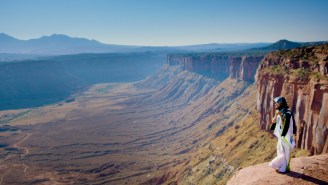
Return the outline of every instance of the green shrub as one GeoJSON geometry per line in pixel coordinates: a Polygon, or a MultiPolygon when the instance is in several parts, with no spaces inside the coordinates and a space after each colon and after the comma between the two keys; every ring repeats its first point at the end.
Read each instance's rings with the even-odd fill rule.
{"type": "Polygon", "coordinates": [[[287,73],[287,68],[286,70],[283,66],[277,65],[273,66],[270,66],[269,71],[270,69],[270,73],[278,75],[281,74],[279,75],[283,75],[287,73]]]}
{"type": "Polygon", "coordinates": [[[324,80],[328,81],[328,76],[326,76],[319,73],[321,72],[313,72],[312,74],[313,78],[317,81],[324,80]]]}
{"type": "Polygon", "coordinates": [[[298,68],[298,69],[293,70],[292,73],[298,78],[302,80],[307,80],[309,77],[311,73],[309,70],[309,69],[298,68]]]}

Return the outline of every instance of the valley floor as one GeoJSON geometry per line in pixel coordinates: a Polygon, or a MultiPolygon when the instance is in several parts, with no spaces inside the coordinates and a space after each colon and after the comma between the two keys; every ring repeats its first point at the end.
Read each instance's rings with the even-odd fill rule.
{"type": "Polygon", "coordinates": [[[193,100],[206,94],[218,84],[215,80],[204,78],[198,75],[185,72],[177,68],[170,68],[157,75],[161,79],[149,79],[143,82],[126,84],[101,84],[93,86],[86,92],[72,96],[72,101],[31,109],[12,111],[1,111],[0,120],[8,126],[3,126],[1,132],[0,164],[1,184],[23,184],[34,183],[67,184],[138,184],[160,175],[165,171],[176,165],[190,160],[188,151],[195,150],[200,146],[199,141],[203,141],[204,135],[198,133],[205,125],[196,124],[202,112],[194,114],[191,105],[193,100]],[[166,81],[161,84],[161,89],[151,87],[147,84],[153,82],[155,87],[159,85],[160,81],[166,81]],[[182,92],[189,94],[184,96],[182,92]]]}
{"type": "Polygon", "coordinates": [[[95,86],[83,95],[78,97],[75,102],[38,108],[23,116],[12,120],[9,124],[19,130],[2,132],[2,141],[6,142],[6,147],[2,148],[0,152],[2,159],[0,163],[1,179],[2,184],[17,184],[39,182],[58,183],[68,184],[72,182],[80,184],[130,183],[136,184],[177,163],[187,160],[184,155],[179,155],[185,147],[183,142],[178,142],[177,135],[187,129],[187,125],[177,124],[175,119],[184,119],[179,116],[179,109],[183,109],[183,105],[170,106],[141,104],[152,92],[137,91],[132,84],[105,84],[95,86]]]}
{"type": "Polygon", "coordinates": [[[239,168],[268,161],[272,158],[275,152],[275,141],[269,133],[260,130],[258,126],[258,119],[255,109],[255,86],[239,80],[229,78],[221,82],[193,73],[185,71],[178,67],[165,67],[155,75],[137,83],[121,84],[101,84],[93,86],[86,92],[72,96],[71,101],[32,109],[4,111],[0,112],[0,122],[7,125],[0,127],[0,185],[11,184],[144,184],[224,184],[239,168]]]}

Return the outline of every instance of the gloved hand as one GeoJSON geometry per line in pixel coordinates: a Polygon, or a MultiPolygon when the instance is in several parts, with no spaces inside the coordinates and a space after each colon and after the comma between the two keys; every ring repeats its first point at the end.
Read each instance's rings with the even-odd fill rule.
{"type": "Polygon", "coordinates": [[[281,113],[278,109],[277,111],[276,109],[274,117],[272,119],[272,123],[276,123],[277,116],[282,114],[281,113]]]}

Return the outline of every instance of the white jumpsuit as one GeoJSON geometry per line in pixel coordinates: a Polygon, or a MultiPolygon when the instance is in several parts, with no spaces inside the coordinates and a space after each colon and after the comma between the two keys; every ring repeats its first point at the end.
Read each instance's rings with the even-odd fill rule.
{"type": "Polygon", "coordinates": [[[282,118],[279,114],[277,117],[276,124],[274,132],[274,135],[278,138],[277,149],[277,155],[269,164],[272,168],[276,169],[280,172],[286,172],[290,170],[290,152],[295,146],[295,142],[293,136],[293,119],[290,119],[290,122],[288,130],[286,135],[282,136],[283,129],[282,118]]]}

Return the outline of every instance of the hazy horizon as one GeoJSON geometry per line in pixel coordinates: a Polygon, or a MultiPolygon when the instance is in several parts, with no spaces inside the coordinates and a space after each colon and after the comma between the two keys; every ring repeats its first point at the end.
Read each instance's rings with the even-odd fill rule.
{"type": "MultiPolygon", "coordinates": [[[[197,43],[186,45],[149,45],[150,48],[151,47],[181,47],[185,46],[202,45],[220,44],[224,45],[225,44],[229,45],[230,44],[249,44],[266,43],[270,44],[281,40],[287,40],[293,42],[300,42],[298,43],[307,42],[314,42],[327,41],[328,43],[328,39],[326,40],[315,40],[303,41],[291,40],[286,38],[282,38],[273,42],[260,42],[262,41],[256,42],[225,42],[217,43],[219,42],[205,43],[197,43]]],[[[76,39],[87,39],[91,41],[95,41],[105,44],[119,45],[121,44],[111,43],[106,43],[99,40],[96,40],[92,38],[80,37],[76,37],[71,35],[67,35],[62,33],[53,33],[49,35],[42,35],[38,37],[34,38],[21,39],[16,37],[17,36],[10,35],[6,33],[0,33],[0,34],[4,34],[12,37],[18,40],[25,41],[37,39],[39,39],[43,37],[50,37],[56,35],[68,36],[68,37],[76,39]]],[[[123,44],[121,45],[132,46],[145,46],[147,47],[148,45],[137,45],[127,44],[123,44]]]]}
{"type": "Polygon", "coordinates": [[[318,41],[328,41],[328,25],[325,19],[328,15],[328,2],[321,0],[314,1],[306,0],[296,1],[292,0],[284,1],[243,1],[239,0],[229,1],[190,1],[186,2],[169,0],[156,2],[148,0],[132,1],[99,1],[93,2],[84,0],[80,1],[46,1],[34,0],[28,1],[0,1],[2,9],[0,16],[1,25],[0,32],[10,35],[21,40],[33,39],[54,34],[63,34],[71,37],[93,39],[106,44],[149,46],[180,46],[217,43],[272,43],[282,39],[299,42],[318,41]]]}

